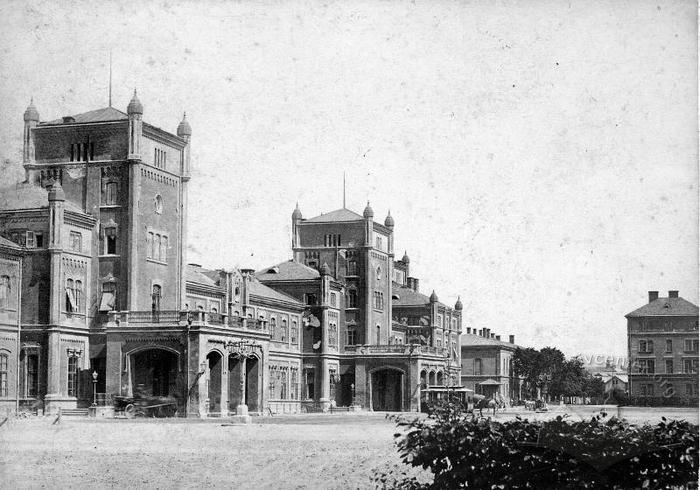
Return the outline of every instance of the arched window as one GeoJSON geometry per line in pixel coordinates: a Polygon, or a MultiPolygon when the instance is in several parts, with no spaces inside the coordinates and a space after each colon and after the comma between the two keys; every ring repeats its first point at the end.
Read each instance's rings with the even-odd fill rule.
{"type": "Polygon", "coordinates": [[[379,284],[381,283],[381,276],[382,270],[381,272],[381,267],[377,267],[376,272],[376,283],[379,284]]]}
{"type": "Polygon", "coordinates": [[[160,261],[165,262],[167,262],[168,236],[162,236],[161,239],[160,260],[160,261]]]}
{"type": "Polygon", "coordinates": [[[154,233],[152,232],[148,232],[147,237],[147,258],[153,258],[154,256],[153,250],[154,242],[154,233]]]}
{"type": "Polygon", "coordinates": [[[358,298],[357,291],[354,289],[349,289],[348,292],[348,308],[357,308],[358,298]]]}
{"type": "Polygon", "coordinates": [[[152,288],[152,310],[155,314],[160,311],[160,306],[162,294],[162,290],[160,285],[154,284],[152,288]]]}
{"type": "Polygon", "coordinates": [[[287,338],[288,332],[288,325],[287,320],[283,318],[281,321],[281,339],[283,342],[287,338]]]}
{"type": "Polygon", "coordinates": [[[347,275],[357,275],[357,262],[354,260],[350,260],[347,264],[347,275]]]}
{"type": "Polygon", "coordinates": [[[379,345],[381,344],[381,327],[380,325],[376,325],[376,344],[379,345]]]}
{"type": "Polygon", "coordinates": [[[80,280],[76,280],[75,283],[74,293],[75,305],[75,311],[81,311],[82,306],[83,290],[82,283],[80,280]]]}
{"type": "Polygon", "coordinates": [[[277,330],[276,319],[275,317],[271,317],[270,320],[270,326],[271,338],[274,340],[280,340],[277,335],[279,334],[277,330]]]}
{"type": "Polygon", "coordinates": [[[8,375],[9,358],[7,354],[1,352],[0,357],[0,397],[8,397],[8,390],[9,386],[8,375]]]}
{"type": "Polygon", "coordinates": [[[161,260],[161,255],[160,257],[161,249],[161,237],[160,233],[155,235],[154,245],[153,258],[156,260],[161,260]]]}
{"type": "Polygon", "coordinates": [[[0,308],[5,308],[9,306],[9,301],[11,294],[11,290],[10,277],[5,275],[0,276],[0,308]]]}
{"type": "Polygon", "coordinates": [[[482,361],[480,358],[476,358],[475,360],[474,358],[474,375],[482,375],[482,361]]]}
{"type": "Polygon", "coordinates": [[[297,345],[298,343],[298,328],[297,323],[296,321],[292,321],[290,337],[290,341],[292,345],[297,345]]]}
{"type": "Polygon", "coordinates": [[[113,205],[117,204],[117,190],[118,190],[116,182],[109,182],[105,184],[104,204],[109,205],[113,205]]]}

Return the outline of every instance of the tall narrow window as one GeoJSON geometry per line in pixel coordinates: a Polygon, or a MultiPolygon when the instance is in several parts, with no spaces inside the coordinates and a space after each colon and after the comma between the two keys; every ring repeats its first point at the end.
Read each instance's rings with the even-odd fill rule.
{"type": "Polygon", "coordinates": [[[66,297],[65,312],[73,312],[77,311],[75,300],[74,291],[74,281],[71,279],[67,279],[66,284],[66,297]]]}
{"type": "Polygon", "coordinates": [[[117,255],[117,232],[116,227],[109,227],[105,229],[105,253],[108,255],[117,255]]]}
{"type": "Polygon", "coordinates": [[[357,292],[355,289],[351,289],[349,290],[348,291],[348,308],[357,308],[358,298],[357,292]]]}
{"type": "Polygon", "coordinates": [[[286,319],[282,319],[281,323],[280,340],[284,342],[285,342],[288,336],[288,326],[287,321],[286,319]]]}
{"type": "Polygon", "coordinates": [[[78,357],[71,355],[68,358],[68,396],[76,397],[78,392],[78,357]]]}
{"type": "Polygon", "coordinates": [[[381,284],[381,276],[382,272],[380,267],[377,267],[376,272],[376,282],[378,285],[381,284]]]}
{"type": "Polygon", "coordinates": [[[69,236],[70,250],[78,252],[82,252],[82,236],[80,232],[75,231],[71,231],[69,236]]]}
{"type": "Polygon", "coordinates": [[[167,236],[162,235],[161,240],[160,260],[163,262],[167,262],[167,258],[168,240],[167,236]]]}
{"type": "Polygon", "coordinates": [[[154,248],[154,253],[153,258],[156,260],[160,260],[161,244],[161,235],[156,233],[155,237],[154,248]]]}
{"type": "Polygon", "coordinates": [[[26,395],[31,398],[36,397],[38,393],[38,354],[34,353],[28,353],[26,356],[26,395]]]}
{"type": "Polygon", "coordinates": [[[147,258],[151,258],[150,259],[154,258],[154,233],[152,232],[148,232],[147,237],[147,258]]]}
{"type": "Polygon", "coordinates": [[[153,285],[152,292],[152,309],[153,321],[158,322],[161,303],[161,286],[156,284],[157,285],[153,285]]]}
{"type": "Polygon", "coordinates": [[[9,386],[8,377],[8,363],[9,359],[8,355],[3,353],[4,354],[0,354],[0,397],[8,397],[8,384],[9,386]]]}
{"type": "Polygon", "coordinates": [[[315,374],[313,368],[306,368],[304,371],[304,376],[305,380],[304,385],[305,388],[304,399],[314,399],[315,393],[315,374]]]}
{"type": "Polygon", "coordinates": [[[381,329],[380,325],[376,325],[376,344],[379,345],[381,344],[381,329]]]}
{"type": "Polygon", "coordinates": [[[351,328],[347,330],[347,345],[356,345],[356,332],[354,328],[351,328]]]}
{"type": "Polygon", "coordinates": [[[104,205],[117,205],[118,184],[115,182],[108,182],[105,184],[104,205]]]}
{"type": "Polygon", "coordinates": [[[296,321],[292,321],[291,331],[290,336],[290,341],[292,345],[297,345],[298,341],[298,328],[297,323],[296,321]]]}
{"type": "Polygon", "coordinates": [[[350,260],[347,265],[347,275],[357,275],[357,262],[354,260],[350,260]]]}
{"type": "Polygon", "coordinates": [[[83,290],[82,281],[76,279],[75,283],[74,292],[75,307],[75,311],[80,312],[83,299],[83,290]]]}
{"type": "Polygon", "coordinates": [[[299,399],[299,377],[298,368],[294,367],[291,367],[290,372],[290,399],[295,400],[299,399]]]}
{"type": "Polygon", "coordinates": [[[2,275],[4,276],[0,276],[0,309],[3,309],[9,307],[9,302],[11,291],[10,277],[6,275],[2,275]]]}
{"type": "Polygon", "coordinates": [[[270,326],[271,338],[276,341],[280,340],[279,335],[279,333],[277,329],[276,318],[271,316],[270,321],[270,326]]]}
{"type": "Polygon", "coordinates": [[[475,360],[474,358],[474,375],[481,375],[482,373],[482,361],[480,358],[476,358],[475,360]]]}

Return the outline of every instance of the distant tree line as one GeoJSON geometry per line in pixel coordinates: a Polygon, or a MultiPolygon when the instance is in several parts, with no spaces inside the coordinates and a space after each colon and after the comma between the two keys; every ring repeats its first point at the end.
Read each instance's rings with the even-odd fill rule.
{"type": "Polygon", "coordinates": [[[534,398],[558,399],[562,397],[589,397],[593,399],[599,399],[603,397],[604,387],[602,380],[585,370],[582,359],[577,356],[567,360],[562,352],[556,348],[550,347],[545,347],[539,350],[532,348],[516,348],[513,359],[513,371],[516,376],[523,378],[524,382],[524,393],[534,398]]]}

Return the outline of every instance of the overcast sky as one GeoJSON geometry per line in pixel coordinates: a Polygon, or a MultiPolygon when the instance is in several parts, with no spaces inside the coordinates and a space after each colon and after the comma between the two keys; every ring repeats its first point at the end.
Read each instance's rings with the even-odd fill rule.
{"type": "Polygon", "coordinates": [[[406,248],[424,293],[435,289],[441,301],[452,305],[460,294],[464,303],[464,327],[487,328],[531,346],[555,345],[568,354],[626,355],[626,313],[646,303],[647,290],[679,289],[681,296],[697,304],[698,290],[697,7],[690,1],[596,1],[446,2],[442,1],[288,2],[26,2],[4,0],[0,5],[0,152],[7,176],[21,161],[22,114],[32,95],[43,121],[107,106],[109,49],[113,51],[113,105],[125,111],[134,87],[138,88],[146,122],[174,132],[185,109],[192,126],[193,179],[190,184],[189,260],[210,267],[262,267],[291,258],[290,217],[297,200],[305,218],[342,207],[342,174],[347,172],[347,207],[361,213],[368,199],[381,223],[389,209],[396,220],[395,243],[398,258],[406,248]]]}

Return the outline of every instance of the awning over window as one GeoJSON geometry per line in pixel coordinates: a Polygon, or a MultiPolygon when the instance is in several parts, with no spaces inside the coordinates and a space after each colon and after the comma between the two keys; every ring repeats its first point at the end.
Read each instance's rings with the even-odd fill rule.
{"type": "Polygon", "coordinates": [[[103,292],[99,309],[101,312],[114,310],[115,302],[115,297],[114,292],[106,291],[103,292]]]}
{"type": "Polygon", "coordinates": [[[72,312],[77,310],[76,305],[74,294],[72,289],[66,288],[66,295],[72,312]]]}

